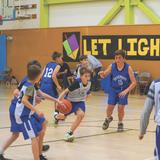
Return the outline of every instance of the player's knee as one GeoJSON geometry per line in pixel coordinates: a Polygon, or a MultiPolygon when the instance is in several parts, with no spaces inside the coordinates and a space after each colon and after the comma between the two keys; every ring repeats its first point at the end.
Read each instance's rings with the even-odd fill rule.
{"type": "Polygon", "coordinates": [[[12,137],[15,139],[17,139],[19,137],[19,133],[12,133],[12,137]]]}
{"type": "Polygon", "coordinates": [[[42,126],[42,132],[45,132],[47,127],[48,122],[49,121],[45,120],[42,126]]]}
{"type": "Polygon", "coordinates": [[[119,116],[124,115],[124,109],[120,109],[119,108],[118,113],[119,116]]]}
{"type": "Polygon", "coordinates": [[[83,112],[79,112],[77,115],[78,118],[83,119],[85,115],[85,113],[83,112]]]}

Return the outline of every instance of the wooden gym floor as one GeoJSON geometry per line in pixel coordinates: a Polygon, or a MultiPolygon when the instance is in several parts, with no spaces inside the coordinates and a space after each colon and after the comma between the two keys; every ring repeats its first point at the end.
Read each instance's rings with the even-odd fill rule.
{"type": "MultiPolygon", "coordinates": [[[[67,143],[63,141],[64,135],[74,118],[74,115],[68,117],[66,121],[61,123],[58,128],[54,128],[52,124],[53,104],[48,101],[43,102],[37,107],[44,112],[49,121],[48,128],[46,134],[44,143],[49,144],[51,148],[46,154],[49,160],[103,160],[153,160],[153,154],[155,138],[155,125],[153,119],[153,112],[152,114],[150,124],[146,135],[143,141],[138,141],[139,128],[139,124],[140,114],[142,110],[144,102],[144,97],[140,96],[130,96],[129,101],[129,105],[126,109],[126,114],[124,122],[125,127],[125,131],[122,133],[116,133],[117,125],[117,112],[115,109],[114,116],[114,120],[107,131],[103,131],[101,127],[105,116],[105,95],[101,92],[96,93],[92,93],[91,97],[87,101],[87,109],[85,118],[75,134],[76,138],[74,143],[67,143]]],[[[9,123],[8,110],[9,106],[12,95],[12,90],[0,88],[0,145],[10,134],[9,130],[10,122],[9,123]]],[[[31,150],[30,141],[24,141],[21,135],[20,137],[5,153],[6,157],[16,160],[33,160],[31,150]]]]}

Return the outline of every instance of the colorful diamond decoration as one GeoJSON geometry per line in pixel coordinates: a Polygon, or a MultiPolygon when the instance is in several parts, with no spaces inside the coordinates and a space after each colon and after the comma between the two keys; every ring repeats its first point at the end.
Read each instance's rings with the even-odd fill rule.
{"type": "Polygon", "coordinates": [[[76,59],[78,55],[79,49],[79,45],[77,41],[76,35],[74,34],[73,34],[67,38],[63,43],[64,48],[66,52],[67,56],[74,60],[76,60],[76,59]]]}

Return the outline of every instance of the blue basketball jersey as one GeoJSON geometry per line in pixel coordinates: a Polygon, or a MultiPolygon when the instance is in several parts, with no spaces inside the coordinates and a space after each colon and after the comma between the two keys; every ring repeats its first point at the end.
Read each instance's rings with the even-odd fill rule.
{"type": "MultiPolygon", "coordinates": [[[[15,109],[17,101],[18,100],[17,97],[14,96],[11,102],[10,109],[9,108],[10,114],[14,114],[15,109]]],[[[24,77],[20,83],[19,82],[18,89],[21,90],[22,86],[28,81],[28,77],[26,77],[28,76],[24,77]]]]}
{"type": "Polygon", "coordinates": [[[46,84],[48,85],[55,86],[54,81],[53,83],[52,75],[57,65],[57,63],[53,62],[49,62],[46,66],[42,77],[41,79],[41,83],[40,81],[41,88],[44,88],[46,84]]]}
{"type": "MultiPolygon", "coordinates": [[[[24,121],[30,118],[34,113],[35,112],[33,112],[22,103],[22,99],[25,94],[28,87],[32,87],[34,88],[34,85],[27,81],[28,82],[24,83],[20,91],[20,93],[17,99],[18,99],[16,104],[15,107],[14,115],[16,120],[16,123],[20,124],[24,122],[22,121],[24,121]]],[[[35,102],[36,90],[34,89],[34,93],[32,97],[29,98],[29,102],[34,106],[35,106],[35,102]]]]}
{"type": "Polygon", "coordinates": [[[122,91],[126,89],[130,84],[130,79],[128,71],[129,67],[129,64],[125,63],[124,67],[120,72],[118,69],[116,63],[114,63],[112,64],[111,73],[111,87],[116,90],[118,91],[122,91]]]}

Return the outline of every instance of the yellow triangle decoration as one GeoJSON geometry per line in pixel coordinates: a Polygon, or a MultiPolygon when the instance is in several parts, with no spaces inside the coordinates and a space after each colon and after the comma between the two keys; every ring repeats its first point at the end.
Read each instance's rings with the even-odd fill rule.
{"type": "Polygon", "coordinates": [[[72,52],[72,53],[68,55],[71,59],[76,60],[78,54],[79,48],[77,48],[77,49],[72,52]]]}

